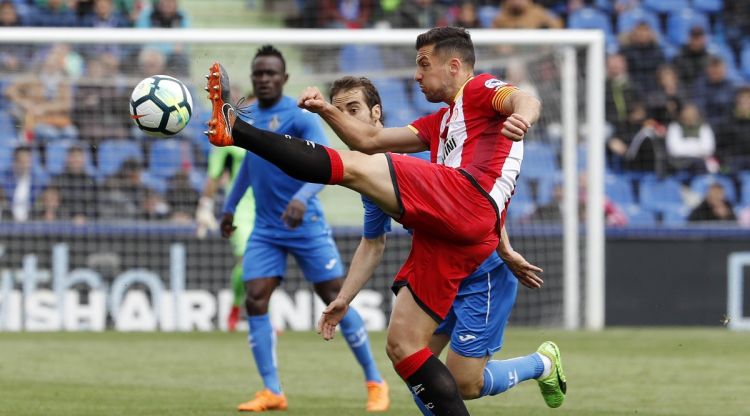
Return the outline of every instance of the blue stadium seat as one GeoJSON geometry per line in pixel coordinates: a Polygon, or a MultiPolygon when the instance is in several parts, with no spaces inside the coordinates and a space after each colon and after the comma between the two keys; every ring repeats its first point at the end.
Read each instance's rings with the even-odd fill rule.
{"type": "MultiPolygon", "coordinates": [[[[18,132],[11,116],[8,112],[0,110],[0,143],[5,143],[14,141],[18,139],[18,132]]],[[[1,101],[7,101],[9,100],[2,99],[1,101]]]]}
{"type": "Polygon", "coordinates": [[[340,71],[348,73],[366,71],[374,71],[383,69],[383,63],[379,47],[374,45],[346,45],[342,47],[339,56],[339,67],[340,71]]]}
{"type": "Polygon", "coordinates": [[[633,227],[652,227],[657,223],[655,214],[649,210],[643,209],[637,205],[631,205],[623,206],[623,210],[628,218],[628,226],[633,227]]]}
{"type": "Polygon", "coordinates": [[[487,6],[481,6],[477,11],[477,16],[480,24],[482,28],[491,28],[495,17],[496,17],[500,10],[499,7],[495,6],[485,5],[487,6]]]}
{"type": "Polygon", "coordinates": [[[709,14],[717,13],[721,12],[723,8],[723,0],[692,0],[692,5],[695,9],[705,13],[711,13],[709,14]]]}
{"type": "Polygon", "coordinates": [[[731,178],[725,176],[708,174],[706,175],[698,175],[692,180],[690,186],[692,191],[703,197],[704,197],[710,185],[714,183],[718,183],[722,185],[725,191],[725,194],[728,200],[733,204],[737,202],[737,198],[735,185],[731,178]]]}
{"type": "Polygon", "coordinates": [[[518,222],[526,219],[531,216],[534,212],[536,206],[532,201],[524,199],[523,197],[517,200],[515,195],[511,200],[506,215],[509,221],[514,222],[518,222]]]}
{"type": "MultiPolygon", "coordinates": [[[[541,205],[547,204],[551,202],[554,198],[554,190],[558,183],[562,180],[558,178],[547,177],[549,178],[539,178],[537,181],[536,198],[536,202],[541,205]]],[[[523,167],[522,170],[523,173],[523,167]]]]}
{"type": "Polygon", "coordinates": [[[607,45],[616,45],[617,43],[613,33],[610,17],[606,13],[591,7],[584,7],[577,10],[570,15],[568,19],[568,28],[575,29],[598,29],[603,31],[605,35],[607,45]]]}
{"type": "Polygon", "coordinates": [[[423,93],[421,91],[417,82],[411,82],[412,88],[411,92],[412,94],[412,103],[414,108],[420,113],[424,115],[432,113],[436,111],[442,107],[447,107],[446,103],[432,103],[426,100],[423,93]]]}
{"type": "Polygon", "coordinates": [[[48,143],[46,147],[46,171],[52,176],[62,173],[65,169],[67,158],[68,149],[73,145],[79,145],[83,150],[85,158],[86,173],[93,176],[96,176],[96,170],[93,164],[90,147],[81,142],[73,140],[56,140],[48,143]]]}
{"type": "Polygon", "coordinates": [[[0,171],[4,170],[10,167],[12,163],[13,154],[14,148],[15,150],[15,145],[8,143],[0,143],[0,171]]]}
{"type": "Polygon", "coordinates": [[[168,187],[168,181],[164,178],[157,177],[153,175],[148,172],[144,172],[141,177],[143,184],[149,189],[158,193],[162,195],[166,194],[168,187]]]}
{"type": "Polygon", "coordinates": [[[588,151],[586,143],[579,143],[577,146],[577,169],[579,172],[587,170],[588,166],[588,151]]]}
{"type": "Polygon", "coordinates": [[[740,185],[741,198],[740,198],[742,205],[750,205],[750,171],[743,171],[738,174],[738,177],[740,185]]]}
{"type": "Polygon", "coordinates": [[[672,178],[668,178],[661,180],[654,177],[646,177],[641,180],[640,187],[640,200],[642,208],[658,211],[673,210],[683,206],[683,202],[681,186],[679,182],[672,178]]]}
{"type": "Polygon", "coordinates": [[[735,55],[731,49],[726,43],[720,42],[711,42],[707,47],[709,54],[721,57],[725,63],[727,71],[727,77],[730,81],[737,82],[742,82],[742,74],[735,58],[735,55]]]}
{"type": "Polygon", "coordinates": [[[682,45],[686,43],[691,29],[697,26],[703,28],[706,34],[710,34],[710,25],[709,20],[705,14],[687,8],[671,14],[670,14],[667,20],[667,36],[669,41],[677,45],[682,45]]]}
{"type": "Polygon", "coordinates": [[[149,174],[159,178],[168,179],[181,169],[193,167],[192,154],[192,150],[189,142],[185,140],[175,139],[161,139],[153,142],[150,150],[148,170],[149,174]]]}
{"type": "Polygon", "coordinates": [[[617,31],[619,34],[631,31],[638,23],[643,22],[649,25],[654,32],[660,34],[661,30],[658,16],[648,10],[638,7],[637,7],[624,11],[617,16],[617,31]]]}
{"type": "Polygon", "coordinates": [[[556,149],[550,144],[538,141],[526,141],[524,145],[524,157],[522,173],[528,179],[537,179],[547,177],[552,177],[559,174],[559,164],[557,158],[556,149]]]}
{"type": "Polygon", "coordinates": [[[143,162],[143,155],[139,144],[133,141],[125,139],[113,139],[103,141],[99,146],[97,151],[98,161],[98,168],[101,181],[118,172],[123,162],[129,159],[133,159],[140,162],[143,162]]]}
{"type": "Polygon", "coordinates": [[[750,42],[746,42],[741,51],[740,56],[740,68],[742,74],[748,82],[750,79],[750,42]]]}
{"type": "Polygon", "coordinates": [[[677,12],[684,9],[689,7],[689,4],[687,0],[643,0],[642,2],[643,6],[654,11],[658,13],[670,13],[677,12]]]}
{"type": "Polygon", "coordinates": [[[672,206],[665,208],[662,212],[662,223],[663,225],[675,227],[676,226],[683,226],[687,223],[687,219],[690,213],[690,209],[687,207],[683,207],[672,206]]]}
{"type": "Polygon", "coordinates": [[[624,206],[635,204],[636,201],[634,195],[632,184],[628,178],[620,175],[608,174],[605,178],[605,193],[608,198],[619,205],[624,206]]]}
{"type": "Polygon", "coordinates": [[[420,116],[408,103],[410,102],[406,93],[405,86],[402,80],[398,79],[387,78],[385,79],[377,79],[373,80],[374,85],[378,88],[383,105],[385,117],[385,127],[402,127],[410,123],[420,116]]]}

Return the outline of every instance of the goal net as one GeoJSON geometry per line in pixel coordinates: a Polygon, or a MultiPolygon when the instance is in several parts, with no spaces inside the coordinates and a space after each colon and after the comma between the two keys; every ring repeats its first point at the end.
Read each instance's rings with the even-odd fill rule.
{"type": "MultiPolygon", "coordinates": [[[[228,280],[235,262],[232,246],[215,232],[197,238],[194,215],[206,178],[210,146],[202,133],[209,115],[203,76],[212,62],[220,61],[231,75],[233,99],[251,94],[250,63],[258,47],[271,43],[283,52],[290,78],[283,92],[295,98],[304,86],[315,85],[326,93],[332,81],[346,74],[372,78],[382,97],[386,126],[402,126],[441,107],[425,100],[413,79],[416,31],[186,30],[107,30],[92,30],[1,30],[2,50],[19,58],[19,64],[0,73],[0,87],[12,98],[0,100],[0,163],[5,175],[0,202],[0,330],[199,330],[226,329],[225,317],[233,301],[228,280]],[[128,116],[128,98],[135,83],[154,74],[172,75],[188,84],[195,106],[189,127],[171,139],[147,137],[134,128],[128,116]],[[36,102],[59,110],[39,113],[31,104],[36,102]],[[13,172],[26,173],[21,192],[13,172]]],[[[539,291],[520,288],[510,324],[599,328],[603,323],[602,157],[601,141],[603,120],[603,38],[594,31],[489,31],[472,31],[477,53],[477,72],[488,72],[538,96],[544,105],[541,118],[526,137],[522,174],[508,212],[507,225],[513,247],[544,270],[545,287],[539,291]]],[[[389,286],[410,248],[409,235],[395,225],[382,264],[355,303],[371,329],[384,329],[393,303],[389,286]]],[[[322,307],[292,259],[281,290],[275,292],[270,309],[276,327],[303,330],[312,328],[322,307]]],[[[362,205],[358,194],[340,187],[328,187],[319,195],[347,267],[361,236],[362,205]]],[[[213,211],[219,217],[225,194],[220,184],[213,211]]],[[[346,148],[326,126],[327,136],[335,148],[346,148]]]]}

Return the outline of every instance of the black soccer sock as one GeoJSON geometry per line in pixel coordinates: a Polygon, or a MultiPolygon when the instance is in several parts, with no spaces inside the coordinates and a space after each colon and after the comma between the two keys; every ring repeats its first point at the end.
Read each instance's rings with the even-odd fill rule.
{"type": "Polygon", "coordinates": [[[291,177],[307,182],[326,184],[339,184],[343,178],[343,164],[340,156],[337,151],[314,142],[259,129],[237,118],[232,129],[232,136],[234,144],[256,154],[277,166],[291,177]]]}
{"type": "Polygon", "coordinates": [[[420,399],[426,408],[436,416],[468,416],[469,414],[459,393],[455,380],[448,369],[427,347],[399,362],[394,366],[396,371],[409,385],[414,395],[420,399]]]}

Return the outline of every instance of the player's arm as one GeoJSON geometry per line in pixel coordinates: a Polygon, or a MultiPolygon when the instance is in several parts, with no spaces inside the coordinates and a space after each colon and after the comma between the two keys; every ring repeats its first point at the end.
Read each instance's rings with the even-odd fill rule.
{"type": "Polygon", "coordinates": [[[226,152],[218,151],[214,147],[209,156],[207,170],[207,176],[202,193],[197,206],[195,215],[197,227],[196,228],[196,233],[199,238],[205,237],[207,231],[213,231],[218,229],[218,224],[214,215],[214,197],[218,189],[218,180],[221,175],[226,157],[226,152]]]}
{"type": "Polygon", "coordinates": [[[388,151],[404,153],[411,153],[429,150],[428,144],[421,140],[414,130],[407,127],[389,128],[383,128],[372,126],[346,114],[327,101],[316,87],[308,87],[302,93],[298,101],[299,106],[312,112],[319,114],[348,147],[354,150],[369,154],[380,153],[388,151]]]}
{"type": "Polygon", "coordinates": [[[509,139],[516,141],[522,140],[530,127],[539,119],[541,108],[541,102],[534,96],[515,87],[509,86],[502,86],[496,90],[492,103],[495,110],[504,115],[508,116],[503,125],[502,134],[509,139]]]}
{"type": "Polygon", "coordinates": [[[226,199],[222,212],[223,214],[220,226],[222,236],[226,238],[230,237],[236,228],[233,224],[234,215],[237,206],[247,190],[250,184],[249,165],[250,158],[246,157],[243,161],[237,173],[234,183],[230,192],[226,199]]]}
{"type": "Polygon", "coordinates": [[[281,217],[282,220],[288,227],[293,229],[299,226],[303,221],[304,215],[307,209],[308,201],[323,189],[325,185],[313,183],[306,183],[294,194],[281,217]]]}
{"type": "Polygon", "coordinates": [[[504,225],[501,231],[501,236],[497,251],[500,256],[509,267],[516,278],[525,286],[533,289],[542,287],[543,279],[536,274],[543,273],[542,269],[530,263],[519,253],[514,250],[511,245],[504,225]]]}

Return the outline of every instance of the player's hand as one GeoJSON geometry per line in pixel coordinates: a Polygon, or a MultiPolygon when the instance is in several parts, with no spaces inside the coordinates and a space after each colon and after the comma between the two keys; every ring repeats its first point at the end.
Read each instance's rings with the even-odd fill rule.
{"type": "Polygon", "coordinates": [[[213,209],[214,203],[213,199],[206,197],[201,197],[195,214],[196,228],[196,234],[198,238],[204,238],[208,231],[215,231],[220,227],[214,215],[213,209]]]}
{"type": "Polygon", "coordinates": [[[329,304],[323,312],[317,324],[317,332],[326,340],[331,340],[334,336],[338,323],[342,320],[348,309],[348,303],[341,299],[336,298],[329,304]]]}
{"type": "Polygon", "coordinates": [[[293,229],[297,227],[302,223],[305,212],[307,207],[305,203],[301,201],[296,199],[292,199],[287,206],[281,218],[284,223],[290,228],[293,229]]]}
{"type": "Polygon", "coordinates": [[[220,225],[221,235],[225,238],[230,238],[236,228],[233,224],[234,215],[230,213],[224,213],[220,225]]]}
{"type": "Polygon", "coordinates": [[[324,110],[327,104],[328,104],[321,92],[317,87],[308,87],[303,90],[298,99],[298,107],[302,108],[314,113],[319,113],[324,110]]]}
{"type": "Polygon", "coordinates": [[[543,285],[543,279],[536,274],[539,273],[543,273],[542,269],[530,263],[518,252],[511,250],[511,251],[501,256],[514,275],[520,282],[524,286],[534,289],[539,288],[543,285]]]}
{"type": "Polygon", "coordinates": [[[514,141],[519,141],[523,139],[526,133],[531,126],[531,124],[522,116],[516,113],[509,115],[503,125],[501,132],[504,136],[514,141]]]}

